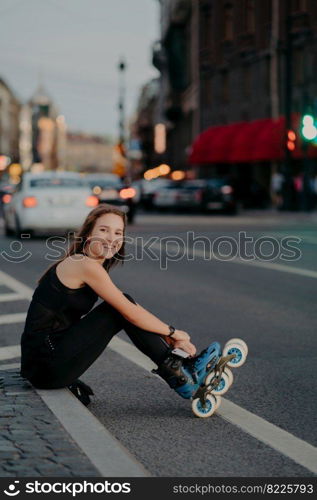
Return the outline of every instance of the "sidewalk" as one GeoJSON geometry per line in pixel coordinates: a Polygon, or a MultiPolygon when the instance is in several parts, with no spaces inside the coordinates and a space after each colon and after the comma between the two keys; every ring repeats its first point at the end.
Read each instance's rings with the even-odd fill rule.
{"type": "Polygon", "coordinates": [[[317,222],[317,209],[309,212],[289,211],[280,211],[272,208],[270,209],[264,209],[260,210],[250,209],[244,209],[239,212],[237,216],[244,216],[253,217],[260,220],[263,219],[267,219],[278,220],[282,222],[317,222]]]}
{"type": "Polygon", "coordinates": [[[19,363],[0,365],[0,477],[138,477],[148,477],[149,473],[130,453],[68,389],[42,390],[36,389],[25,379],[21,378],[19,363]]]}
{"type": "Polygon", "coordinates": [[[317,210],[310,212],[279,211],[275,209],[240,209],[236,215],[229,215],[218,213],[203,214],[196,212],[168,212],[164,213],[154,212],[145,212],[141,211],[136,214],[135,224],[131,227],[138,229],[138,225],[151,225],[156,224],[170,226],[169,225],[194,223],[206,225],[227,225],[246,224],[251,226],[262,225],[280,225],[313,224],[317,223],[317,210]]]}
{"type": "Polygon", "coordinates": [[[0,418],[0,477],[39,477],[44,476],[48,477],[57,476],[63,477],[76,476],[100,477],[100,474],[62,426],[59,421],[46,405],[28,381],[20,377],[18,369],[3,370],[0,365],[0,403],[1,407],[0,418]]]}

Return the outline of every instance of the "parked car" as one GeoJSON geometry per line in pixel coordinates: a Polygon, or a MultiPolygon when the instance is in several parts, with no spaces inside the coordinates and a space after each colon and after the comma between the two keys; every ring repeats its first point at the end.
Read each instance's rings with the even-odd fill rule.
{"type": "Polygon", "coordinates": [[[10,201],[4,204],[4,226],[6,235],[14,234],[18,237],[22,233],[34,234],[36,232],[57,232],[76,229],[82,225],[84,219],[92,208],[98,205],[98,198],[91,194],[91,190],[78,174],[71,172],[47,171],[40,173],[25,173],[21,181],[17,186],[10,201]]]}
{"type": "Polygon", "coordinates": [[[136,212],[137,202],[137,192],[134,187],[125,185],[121,178],[115,174],[109,174],[88,174],[83,178],[88,184],[94,195],[98,197],[99,203],[107,203],[116,206],[127,214],[128,222],[132,223],[136,212]]]}
{"type": "Polygon", "coordinates": [[[183,182],[174,181],[170,181],[168,184],[157,188],[153,194],[152,200],[152,204],[155,209],[156,207],[159,211],[170,209],[175,209],[179,208],[178,195],[182,187],[183,182]]]}
{"type": "Polygon", "coordinates": [[[141,205],[147,210],[151,210],[154,206],[154,198],[156,193],[161,189],[174,184],[174,181],[164,178],[155,178],[157,179],[146,180],[144,179],[140,181],[141,194],[140,201],[141,205]]]}
{"type": "Polygon", "coordinates": [[[1,197],[7,194],[12,194],[15,190],[15,185],[8,182],[2,182],[0,185],[0,195],[1,197]]]}
{"type": "Polygon", "coordinates": [[[237,202],[233,186],[228,181],[226,178],[212,178],[210,179],[205,179],[206,186],[203,188],[201,196],[201,207],[203,211],[220,211],[224,213],[233,215],[237,213],[237,202]]]}
{"type": "Polygon", "coordinates": [[[205,179],[187,180],[176,182],[157,191],[155,195],[153,205],[160,209],[166,208],[187,209],[206,212],[213,211],[222,211],[226,213],[236,213],[237,208],[233,188],[224,178],[216,178],[212,179],[205,179]]]}
{"type": "Polygon", "coordinates": [[[206,181],[197,179],[199,180],[186,180],[179,182],[175,195],[176,207],[179,209],[192,209],[201,210],[202,208],[203,195],[207,187],[206,181]]]}
{"type": "Polygon", "coordinates": [[[0,210],[1,216],[3,213],[3,205],[9,203],[12,197],[13,192],[15,191],[16,187],[15,185],[8,182],[3,182],[1,183],[0,184],[0,210]]]}

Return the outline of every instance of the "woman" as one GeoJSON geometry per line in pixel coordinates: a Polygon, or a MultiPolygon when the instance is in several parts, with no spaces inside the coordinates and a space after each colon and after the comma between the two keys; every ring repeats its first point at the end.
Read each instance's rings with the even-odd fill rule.
{"type": "Polygon", "coordinates": [[[21,375],[29,380],[36,388],[49,389],[68,387],[85,404],[90,403],[89,395],[93,394],[90,388],[78,379],[100,355],[114,335],[123,329],[138,349],[151,358],[158,367],[157,373],[183,397],[188,398],[197,390],[200,382],[197,378],[197,367],[205,367],[212,354],[212,349],[207,349],[198,357],[194,357],[197,348],[190,342],[190,336],[185,332],[165,323],[135,302],[130,296],[121,292],[109,278],[109,270],[116,264],[124,261],[124,239],[126,224],[126,215],[116,208],[103,204],[98,206],[89,213],[67,254],[44,273],[33,295],[21,340],[21,375]],[[179,356],[172,352],[177,347],[189,355],[188,359],[179,356]],[[92,309],[99,296],[104,301],[92,309]]]}

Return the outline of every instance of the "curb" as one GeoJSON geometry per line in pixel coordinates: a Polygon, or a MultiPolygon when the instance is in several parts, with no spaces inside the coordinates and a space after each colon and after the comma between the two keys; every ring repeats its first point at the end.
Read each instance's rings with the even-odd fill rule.
{"type": "Polygon", "coordinates": [[[49,390],[37,390],[25,379],[21,377],[19,365],[15,364],[0,365],[0,402],[1,406],[0,423],[0,477],[39,477],[43,476],[76,477],[145,477],[150,475],[121,444],[113,437],[90,411],[67,389],[49,390]]]}

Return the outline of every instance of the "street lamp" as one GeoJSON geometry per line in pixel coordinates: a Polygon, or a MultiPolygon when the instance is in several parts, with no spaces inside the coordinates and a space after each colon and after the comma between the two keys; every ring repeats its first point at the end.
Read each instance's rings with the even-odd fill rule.
{"type": "Polygon", "coordinates": [[[125,121],[125,86],[124,73],[126,68],[126,64],[123,58],[119,62],[118,66],[119,74],[119,101],[118,105],[119,115],[119,142],[124,145],[125,137],[124,123],[125,121]]]}
{"type": "Polygon", "coordinates": [[[125,140],[125,93],[126,89],[125,84],[125,71],[127,66],[124,58],[121,58],[118,64],[119,76],[119,99],[118,103],[119,119],[119,139],[117,147],[121,153],[121,174],[125,175],[127,183],[131,183],[131,179],[130,164],[127,162],[125,140]]]}
{"type": "MultiPolygon", "coordinates": [[[[284,78],[285,112],[285,121],[286,135],[288,138],[289,131],[292,131],[292,121],[291,117],[292,107],[293,81],[292,52],[292,21],[290,9],[290,2],[286,1],[284,5],[285,11],[285,74],[284,78]]],[[[285,177],[284,190],[284,201],[283,206],[284,210],[290,210],[292,207],[292,150],[289,146],[289,140],[287,140],[285,145],[284,170],[285,177]]]]}

